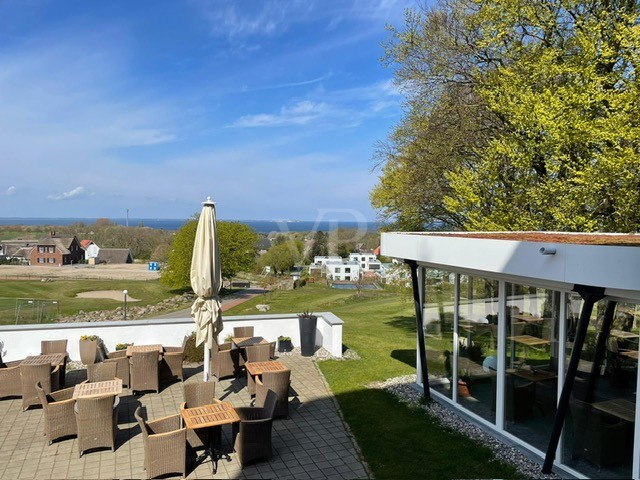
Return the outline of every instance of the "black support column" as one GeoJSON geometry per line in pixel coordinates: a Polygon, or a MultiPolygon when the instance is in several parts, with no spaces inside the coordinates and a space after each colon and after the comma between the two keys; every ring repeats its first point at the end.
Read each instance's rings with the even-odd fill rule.
{"type": "Polygon", "coordinates": [[[587,384],[585,402],[590,403],[592,402],[596,384],[600,376],[600,369],[605,356],[607,342],[609,338],[611,329],[613,323],[615,310],[618,302],[608,301],[607,304],[601,329],[597,341],[596,349],[592,366],[592,370],[587,384]]]}
{"type": "Polygon", "coordinates": [[[543,475],[551,473],[559,440],[563,427],[569,403],[569,400],[575,379],[579,362],[583,347],[589,322],[595,303],[604,297],[604,288],[580,285],[574,285],[573,290],[580,294],[584,301],[578,324],[576,331],[573,347],[563,386],[558,404],[553,426],[542,470],[543,475]]]}
{"type": "Polygon", "coordinates": [[[419,359],[421,367],[423,388],[425,399],[430,399],[430,391],[427,366],[425,342],[423,324],[423,310],[424,288],[424,279],[418,275],[418,266],[416,262],[411,260],[405,260],[411,270],[412,285],[418,337],[418,347],[419,359]]]}

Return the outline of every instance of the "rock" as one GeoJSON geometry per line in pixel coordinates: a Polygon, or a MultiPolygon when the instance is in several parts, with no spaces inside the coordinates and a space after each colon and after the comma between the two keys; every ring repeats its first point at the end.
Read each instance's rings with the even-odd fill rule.
{"type": "Polygon", "coordinates": [[[270,309],[270,305],[264,304],[257,304],[256,307],[259,311],[264,312],[269,311],[270,309]]]}

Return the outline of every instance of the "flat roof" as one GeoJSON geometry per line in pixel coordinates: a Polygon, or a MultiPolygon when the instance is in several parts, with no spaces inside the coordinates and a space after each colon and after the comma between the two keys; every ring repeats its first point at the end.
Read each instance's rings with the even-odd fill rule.
{"type": "Polygon", "coordinates": [[[640,247],[640,235],[627,234],[536,232],[392,232],[381,234],[382,255],[418,262],[423,265],[442,270],[475,275],[486,275],[514,282],[532,283],[570,290],[577,284],[604,287],[609,295],[622,298],[640,298],[640,248],[629,247],[640,247]]]}
{"type": "Polygon", "coordinates": [[[507,240],[534,242],[544,242],[561,243],[581,245],[600,245],[623,246],[640,246],[640,234],[612,233],[584,233],[562,232],[515,231],[511,232],[498,231],[500,232],[408,232],[408,234],[415,235],[422,235],[452,237],[473,238],[507,240]]]}

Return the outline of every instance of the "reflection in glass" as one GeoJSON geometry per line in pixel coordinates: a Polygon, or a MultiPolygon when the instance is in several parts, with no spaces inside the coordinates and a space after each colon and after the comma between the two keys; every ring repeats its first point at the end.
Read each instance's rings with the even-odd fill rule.
{"type": "Polygon", "coordinates": [[[560,305],[560,292],[536,287],[506,283],[506,339],[505,405],[505,429],[542,451],[546,450],[556,411],[558,362],[558,332],[560,305]]]}
{"type": "Polygon", "coordinates": [[[460,405],[472,411],[478,415],[490,421],[495,422],[495,380],[497,364],[498,308],[498,281],[462,275],[460,282],[458,340],[458,373],[460,381],[458,401],[460,405]]]}
{"type": "MultiPolygon", "coordinates": [[[[608,301],[603,299],[595,305],[591,316],[574,386],[569,405],[569,413],[565,421],[563,462],[590,478],[631,478],[638,353],[639,324],[638,307],[632,303],[617,303],[615,307],[610,333],[603,341],[603,352],[598,353],[598,340],[606,323],[605,313],[608,301]]],[[[568,300],[575,304],[568,308],[567,328],[577,321],[579,314],[579,297],[574,296],[568,300]]],[[[575,339],[568,335],[566,348],[568,360],[575,339]]]]}
{"type": "Polygon", "coordinates": [[[425,269],[425,290],[424,322],[425,344],[427,356],[427,367],[430,375],[429,382],[431,388],[451,398],[452,394],[451,385],[452,379],[451,366],[452,362],[451,353],[453,349],[453,327],[454,305],[455,274],[432,269],[425,269]]]}

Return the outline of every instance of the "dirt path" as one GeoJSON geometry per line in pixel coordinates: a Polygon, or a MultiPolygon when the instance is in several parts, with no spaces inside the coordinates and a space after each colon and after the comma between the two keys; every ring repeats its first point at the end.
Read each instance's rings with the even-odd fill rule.
{"type": "MultiPolygon", "coordinates": [[[[222,310],[223,312],[237,305],[245,302],[258,295],[263,293],[263,289],[246,289],[227,296],[222,299],[222,310]]],[[[154,318],[185,318],[190,316],[192,310],[189,308],[176,311],[167,314],[155,316],[154,318]]]]}

